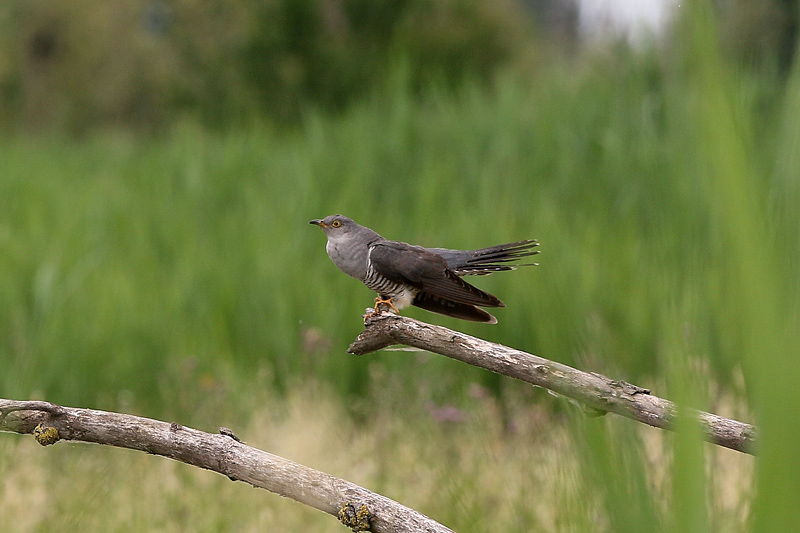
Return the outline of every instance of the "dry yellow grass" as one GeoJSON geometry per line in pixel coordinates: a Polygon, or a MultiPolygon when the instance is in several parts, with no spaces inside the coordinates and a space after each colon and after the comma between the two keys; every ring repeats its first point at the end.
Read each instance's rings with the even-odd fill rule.
{"type": "MultiPolygon", "coordinates": [[[[284,402],[263,395],[245,426],[234,428],[238,436],[251,445],[363,485],[433,517],[457,531],[607,531],[611,529],[579,445],[580,425],[595,424],[612,434],[634,436],[639,442],[652,495],[665,515],[669,509],[670,437],[666,433],[611,416],[595,420],[555,413],[525,397],[502,405],[476,385],[466,392],[460,406],[400,405],[375,397],[368,419],[356,422],[337,395],[316,383],[293,389],[284,402]]],[[[280,497],[177,462],[132,451],[65,442],[43,449],[29,437],[6,434],[0,436],[0,530],[11,532],[46,531],[331,531],[345,531],[332,517],[280,497]]],[[[743,531],[751,495],[752,457],[706,444],[709,514],[726,531],[743,531]]]]}

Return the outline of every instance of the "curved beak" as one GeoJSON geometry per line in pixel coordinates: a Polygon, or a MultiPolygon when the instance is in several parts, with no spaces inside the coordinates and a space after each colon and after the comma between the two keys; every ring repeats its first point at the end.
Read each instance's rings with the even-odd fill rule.
{"type": "Polygon", "coordinates": [[[319,219],[314,219],[309,222],[309,224],[312,224],[317,225],[324,228],[330,227],[329,225],[323,222],[323,220],[319,219]]]}

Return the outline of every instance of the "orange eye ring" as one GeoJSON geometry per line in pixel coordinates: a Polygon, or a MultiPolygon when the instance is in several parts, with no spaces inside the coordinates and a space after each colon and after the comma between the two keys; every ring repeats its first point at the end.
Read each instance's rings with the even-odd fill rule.
{"type": "Polygon", "coordinates": [[[337,228],[341,226],[342,224],[340,220],[334,220],[331,224],[332,227],[337,228]]]}

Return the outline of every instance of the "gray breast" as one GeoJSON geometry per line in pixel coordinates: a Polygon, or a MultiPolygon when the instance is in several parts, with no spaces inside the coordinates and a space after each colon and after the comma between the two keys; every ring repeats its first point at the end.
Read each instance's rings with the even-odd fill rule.
{"type": "Polygon", "coordinates": [[[367,271],[367,247],[357,245],[347,240],[335,239],[329,239],[326,245],[326,250],[331,260],[337,267],[347,274],[364,282],[367,271]]]}

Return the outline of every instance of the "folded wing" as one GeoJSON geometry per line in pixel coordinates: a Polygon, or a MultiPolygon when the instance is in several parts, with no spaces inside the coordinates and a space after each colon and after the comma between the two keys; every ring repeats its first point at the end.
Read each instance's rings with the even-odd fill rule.
{"type": "Polygon", "coordinates": [[[493,316],[477,307],[504,307],[504,303],[494,296],[473,286],[462,279],[448,267],[447,261],[440,255],[424,248],[394,241],[386,241],[374,244],[369,256],[372,266],[378,273],[396,283],[408,284],[419,291],[412,304],[433,312],[464,319],[492,323],[497,322],[493,316]]]}

